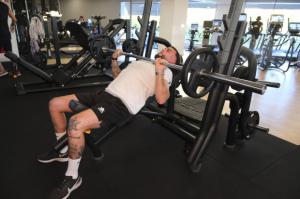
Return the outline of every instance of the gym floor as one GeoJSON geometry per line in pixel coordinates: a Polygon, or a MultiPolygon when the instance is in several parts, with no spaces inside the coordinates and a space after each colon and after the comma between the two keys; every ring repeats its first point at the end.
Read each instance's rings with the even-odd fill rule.
{"type": "MultiPolygon", "coordinates": [[[[115,199],[124,198],[163,199],[167,198],[180,199],[213,199],[249,199],[258,198],[269,199],[300,199],[300,158],[300,149],[296,138],[291,138],[289,142],[271,135],[278,133],[283,138],[289,131],[292,137],[297,137],[298,124],[288,125],[284,122],[297,123],[296,117],[300,117],[295,111],[300,109],[296,102],[299,97],[299,71],[290,70],[285,76],[283,86],[278,90],[269,89],[265,96],[271,99],[263,104],[264,96],[255,96],[253,105],[261,114],[263,126],[271,128],[270,134],[265,134],[258,131],[253,140],[244,143],[231,152],[223,148],[224,134],[222,130],[226,128],[226,120],[222,118],[219,129],[205,157],[200,174],[194,174],[189,171],[184,153],[184,142],[171,132],[143,116],[138,116],[126,126],[116,132],[114,136],[100,146],[106,156],[100,164],[93,160],[88,149],[81,164],[80,173],[83,177],[83,183],[81,187],[72,193],[71,198],[98,198],[115,199]],[[276,123],[283,128],[276,129],[276,123]],[[288,77],[295,76],[294,80],[288,77]],[[287,92],[285,88],[291,88],[287,92]]],[[[17,96],[8,81],[8,76],[0,79],[1,100],[0,107],[1,113],[0,117],[1,125],[0,130],[2,134],[0,149],[2,153],[0,198],[7,199],[32,198],[47,198],[48,193],[62,180],[66,167],[66,163],[39,164],[36,160],[37,155],[46,151],[51,147],[55,140],[48,112],[48,102],[52,97],[71,93],[75,91],[60,91],[17,96]]],[[[268,71],[265,76],[267,80],[284,76],[280,72],[268,71]]]]}
{"type": "Polygon", "coordinates": [[[272,81],[281,83],[281,87],[277,89],[275,88],[268,88],[264,95],[254,95],[252,106],[253,110],[258,110],[261,116],[261,125],[265,126],[270,128],[270,134],[274,135],[281,138],[298,145],[300,144],[300,105],[299,101],[300,97],[300,69],[291,68],[287,73],[283,73],[277,70],[270,70],[258,73],[257,77],[261,80],[272,81]]]}

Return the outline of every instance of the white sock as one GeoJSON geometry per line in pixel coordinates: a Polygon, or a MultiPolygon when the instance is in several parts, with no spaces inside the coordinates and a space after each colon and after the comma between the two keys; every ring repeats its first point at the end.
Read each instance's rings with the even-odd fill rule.
{"type": "MultiPolygon", "coordinates": [[[[62,132],[64,133],[55,133],[56,137],[57,141],[58,140],[66,134],[66,131],[62,132]]],[[[68,150],[68,145],[67,145],[62,149],[61,148],[60,153],[63,154],[67,152],[68,150]]]]}
{"type": "Polygon", "coordinates": [[[69,158],[68,162],[68,166],[67,170],[65,174],[65,176],[72,176],[73,179],[77,179],[78,177],[78,169],[80,164],[81,158],[77,159],[71,159],[69,158]]]}
{"type": "Polygon", "coordinates": [[[66,131],[65,131],[61,133],[59,133],[55,132],[56,138],[58,140],[66,134],[66,131]]]}

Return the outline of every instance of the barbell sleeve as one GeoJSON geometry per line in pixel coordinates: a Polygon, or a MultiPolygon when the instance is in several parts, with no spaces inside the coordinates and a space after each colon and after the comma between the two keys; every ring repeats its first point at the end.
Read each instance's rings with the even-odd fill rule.
{"type": "Polygon", "coordinates": [[[259,80],[257,81],[255,81],[261,84],[268,86],[266,87],[280,88],[280,83],[276,82],[272,82],[259,80]]]}
{"type": "MultiPolygon", "coordinates": [[[[133,54],[131,53],[123,52],[120,54],[127,56],[133,57],[139,59],[147,61],[155,64],[155,60],[150,58],[145,57],[133,54]]],[[[162,64],[170,68],[177,70],[182,70],[183,67],[179,65],[168,63],[164,63],[162,64]]],[[[116,51],[117,50],[106,48],[108,47],[102,47],[102,50],[107,52],[112,52],[112,53],[116,51]]]]}
{"type": "Polygon", "coordinates": [[[217,82],[232,86],[236,86],[250,91],[256,93],[260,94],[264,94],[267,88],[267,86],[256,82],[251,81],[238,78],[231,76],[225,75],[218,73],[214,73],[206,72],[203,70],[199,71],[199,77],[204,77],[217,82]]]}

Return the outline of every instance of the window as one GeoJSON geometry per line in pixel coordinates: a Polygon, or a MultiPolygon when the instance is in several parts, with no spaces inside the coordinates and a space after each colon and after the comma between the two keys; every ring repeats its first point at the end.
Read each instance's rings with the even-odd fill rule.
{"type": "MultiPolygon", "coordinates": [[[[132,35],[132,37],[135,37],[135,32],[136,28],[138,31],[140,27],[140,25],[138,21],[138,16],[142,17],[143,16],[144,4],[145,2],[142,0],[122,0],[121,3],[121,8],[120,12],[121,14],[121,18],[126,19],[131,19],[132,35]]],[[[151,11],[150,17],[149,21],[154,20],[156,20],[159,25],[160,15],[160,1],[153,1],[151,11]]]]}

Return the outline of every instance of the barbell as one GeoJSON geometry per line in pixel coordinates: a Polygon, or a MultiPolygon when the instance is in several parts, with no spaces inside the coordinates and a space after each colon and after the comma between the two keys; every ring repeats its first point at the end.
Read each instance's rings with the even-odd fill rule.
{"type": "MultiPolygon", "coordinates": [[[[125,52],[121,52],[122,55],[127,56],[128,56],[139,59],[150,62],[154,64],[155,64],[155,60],[150,58],[145,57],[130,53],[125,52]]],[[[177,70],[182,70],[183,67],[179,65],[168,63],[164,63],[162,64],[170,68],[177,70]]],[[[102,47],[102,51],[106,53],[108,52],[113,53],[117,50],[113,49],[111,49],[106,47],[102,47]]]]}
{"type": "MultiPolygon", "coordinates": [[[[219,68],[218,59],[215,53],[209,48],[201,48],[192,52],[188,57],[183,65],[184,66],[168,63],[162,63],[166,66],[172,69],[181,71],[181,80],[182,86],[187,95],[191,97],[197,98],[202,97],[212,90],[215,84],[215,83],[219,83],[244,89],[255,93],[262,94],[266,91],[267,86],[263,84],[256,82],[243,79],[223,74],[217,72],[219,68]]],[[[96,49],[96,53],[91,53],[95,59],[107,59],[112,57],[112,53],[116,52],[115,45],[111,43],[112,39],[106,36],[97,36],[97,42],[94,42],[91,46],[91,50],[96,49]]],[[[156,61],[153,59],[130,53],[126,52],[122,52],[121,54],[127,56],[146,61],[153,63],[156,61]]]]}

